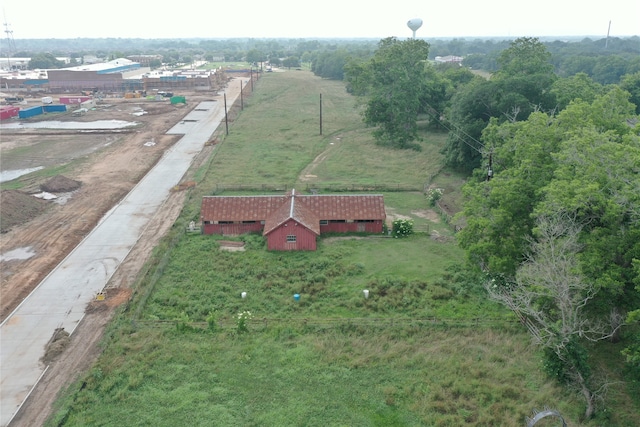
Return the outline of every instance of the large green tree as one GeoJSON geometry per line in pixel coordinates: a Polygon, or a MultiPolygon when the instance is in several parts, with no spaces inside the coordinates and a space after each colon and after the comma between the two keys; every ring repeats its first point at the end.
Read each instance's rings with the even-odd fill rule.
{"type": "Polygon", "coordinates": [[[548,76],[554,72],[554,66],[550,63],[551,55],[544,44],[539,41],[539,39],[530,37],[522,37],[515,40],[510,44],[509,48],[502,51],[498,59],[499,69],[495,75],[501,78],[509,78],[517,76],[548,76]]]}
{"type": "Polygon", "coordinates": [[[63,68],[65,65],[63,61],[57,60],[53,54],[47,53],[38,53],[40,54],[33,55],[30,60],[28,65],[29,69],[48,69],[63,68]]]}
{"type": "Polygon", "coordinates": [[[349,59],[350,53],[345,49],[340,49],[336,50],[330,50],[324,51],[318,54],[312,63],[311,68],[315,75],[325,78],[340,80],[342,80],[344,76],[344,69],[345,65],[349,59]]]}
{"type": "MultiPolygon", "coordinates": [[[[366,66],[367,71],[361,70],[360,75],[366,74],[369,79],[365,82],[361,81],[352,85],[367,93],[368,99],[364,113],[364,119],[367,124],[375,127],[373,134],[379,144],[397,148],[416,148],[414,141],[418,140],[417,125],[418,115],[425,111],[428,98],[427,70],[426,63],[430,45],[423,40],[411,39],[400,41],[392,36],[380,41],[375,55],[366,66]],[[368,88],[363,90],[362,85],[368,88]]],[[[352,74],[350,78],[358,78],[352,74]]]]}
{"type": "Polygon", "coordinates": [[[499,69],[487,82],[476,81],[464,87],[453,97],[447,117],[451,131],[444,151],[446,163],[453,168],[468,172],[480,166],[481,156],[480,143],[482,131],[493,117],[500,122],[526,120],[533,111],[547,111],[555,108],[555,98],[550,89],[556,78],[550,55],[546,48],[537,38],[518,38],[511,43],[510,47],[502,52],[498,59],[499,69]]]}
{"type": "Polygon", "coordinates": [[[293,67],[300,67],[300,62],[299,58],[294,56],[291,56],[286,58],[282,61],[282,65],[285,67],[289,68],[289,69],[293,67]]]}
{"type": "Polygon", "coordinates": [[[250,49],[246,54],[246,61],[253,64],[253,63],[258,64],[266,61],[267,60],[267,56],[263,51],[256,49],[250,49]]]}
{"type": "Polygon", "coordinates": [[[632,74],[628,74],[623,77],[620,84],[621,88],[629,92],[631,96],[630,100],[636,107],[636,113],[640,115],[640,71],[639,71],[632,74]]]}
{"type": "Polygon", "coordinates": [[[558,111],[564,109],[571,101],[579,99],[590,103],[595,99],[595,97],[603,92],[602,86],[591,79],[586,73],[580,72],[570,77],[560,78],[553,83],[550,92],[555,97],[558,111]]]}
{"type": "Polygon", "coordinates": [[[458,88],[451,98],[450,105],[445,114],[447,125],[449,129],[448,139],[443,151],[447,165],[465,173],[470,173],[481,164],[483,144],[480,140],[483,131],[491,118],[498,115],[493,102],[495,87],[493,83],[481,77],[475,77],[468,83],[458,88]]]}

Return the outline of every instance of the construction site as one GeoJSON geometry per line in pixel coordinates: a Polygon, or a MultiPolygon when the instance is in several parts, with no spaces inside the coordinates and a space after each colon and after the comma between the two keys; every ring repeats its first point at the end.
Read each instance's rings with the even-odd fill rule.
{"type": "MultiPolygon", "coordinates": [[[[108,212],[121,202],[180,139],[182,130],[172,133],[174,126],[189,128],[184,118],[203,103],[226,107],[225,117],[230,123],[241,108],[238,101],[227,106],[222,99],[239,99],[250,94],[253,86],[252,75],[228,77],[219,71],[209,90],[172,90],[171,97],[134,91],[111,96],[100,96],[100,91],[90,95],[79,92],[43,96],[21,92],[23,99],[17,105],[21,111],[40,108],[41,113],[26,118],[14,117],[2,121],[1,149],[3,184],[0,199],[2,226],[0,237],[1,304],[0,315],[3,322],[50,273],[102,220],[108,212]],[[78,103],[67,104],[67,111],[45,112],[45,105],[63,105],[64,97],[78,97],[78,103]],[[79,107],[89,97],[87,108],[79,107]],[[86,110],[80,115],[73,113],[81,108],[86,110]],[[123,127],[113,127],[114,122],[123,127]]],[[[56,341],[55,347],[67,342],[69,346],[47,354],[48,370],[10,425],[37,425],[44,419],[58,390],[73,379],[73,374],[86,365],[97,352],[96,344],[115,306],[127,300],[131,285],[153,248],[180,213],[186,192],[192,185],[190,173],[209,156],[225,130],[223,124],[211,135],[193,161],[191,168],[172,189],[168,198],[111,278],[105,290],[99,311],[87,306],[87,313],[73,335],[56,341]],[[50,357],[64,351],[64,361],[50,357]]]]}

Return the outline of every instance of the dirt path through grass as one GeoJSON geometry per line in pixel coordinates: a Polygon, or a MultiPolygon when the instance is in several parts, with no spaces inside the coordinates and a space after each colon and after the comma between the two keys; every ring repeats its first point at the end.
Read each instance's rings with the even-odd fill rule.
{"type": "Polygon", "coordinates": [[[308,182],[318,177],[313,173],[318,166],[325,161],[330,154],[341,142],[341,137],[336,137],[334,141],[330,142],[326,149],[321,153],[306,167],[303,170],[300,174],[298,179],[302,182],[308,182]]]}

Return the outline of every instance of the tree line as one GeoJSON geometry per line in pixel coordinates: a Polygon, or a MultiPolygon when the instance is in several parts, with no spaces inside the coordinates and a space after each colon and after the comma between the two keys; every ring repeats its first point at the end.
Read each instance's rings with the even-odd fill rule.
{"type": "MultiPolygon", "coordinates": [[[[370,59],[377,48],[378,39],[267,39],[245,38],[217,39],[144,39],[116,38],[79,38],[75,39],[15,39],[16,51],[7,55],[15,57],[32,57],[36,55],[49,54],[53,57],[81,58],[86,54],[108,59],[144,54],[162,54],[165,64],[188,63],[195,59],[258,62],[269,61],[277,65],[284,59],[288,59],[289,64],[307,64],[320,77],[343,80],[345,65],[348,61],[370,59]]],[[[542,42],[551,55],[551,61],[558,75],[565,77],[583,72],[602,84],[617,83],[622,75],[640,71],[640,37],[595,39],[590,38],[562,40],[550,39],[542,42]]],[[[468,68],[493,72],[498,69],[498,58],[501,52],[508,48],[512,40],[507,39],[456,38],[430,40],[429,60],[439,56],[454,55],[464,57],[463,65],[468,68]]],[[[65,65],[52,61],[35,63],[32,68],[59,68],[65,65]]]]}

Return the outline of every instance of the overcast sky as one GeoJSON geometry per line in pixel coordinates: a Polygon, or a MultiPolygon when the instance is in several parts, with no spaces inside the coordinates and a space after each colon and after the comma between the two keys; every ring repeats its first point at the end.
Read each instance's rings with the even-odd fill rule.
{"type": "MultiPolygon", "coordinates": [[[[605,37],[611,20],[610,35],[618,37],[640,35],[640,0],[539,0],[526,2],[509,0],[442,0],[438,1],[418,0],[365,1],[361,0],[239,0],[144,1],[140,0],[2,0],[3,23],[7,23],[14,39],[106,37],[127,38],[232,38],[241,37],[264,38],[360,38],[411,37],[411,31],[407,26],[408,19],[419,18],[424,21],[417,33],[418,38],[460,37],[579,36],[605,37]]],[[[1,40],[6,41],[6,30],[1,40]]]]}

